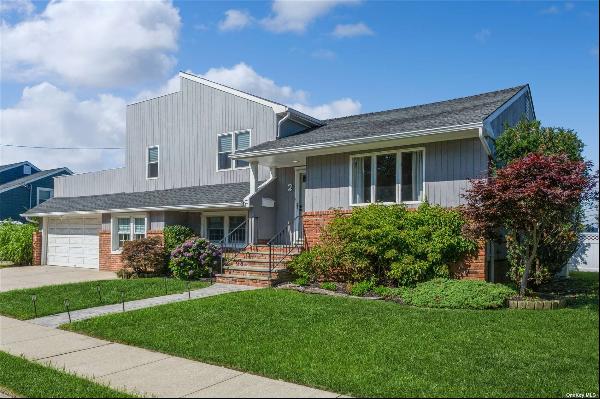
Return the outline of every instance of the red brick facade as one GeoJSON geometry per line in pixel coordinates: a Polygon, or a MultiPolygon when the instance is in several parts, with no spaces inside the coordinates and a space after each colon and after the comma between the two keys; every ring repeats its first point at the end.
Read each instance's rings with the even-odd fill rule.
{"type": "MultiPolygon", "coordinates": [[[[323,227],[325,227],[337,213],[348,214],[352,212],[351,210],[330,210],[324,211],[305,212],[303,216],[303,220],[305,239],[305,245],[309,248],[319,242],[323,227]]],[[[479,280],[487,280],[486,255],[486,251],[485,242],[481,241],[477,255],[462,262],[452,267],[453,273],[459,278],[479,280]]]]}
{"type": "MultiPolygon", "coordinates": [[[[112,253],[111,232],[109,231],[100,231],[99,236],[99,269],[105,271],[110,271],[117,272],[123,268],[122,258],[120,253],[112,253]]],[[[163,231],[151,230],[147,232],[147,237],[158,237],[163,239],[163,231]]]]}
{"type": "Polygon", "coordinates": [[[42,255],[42,233],[41,231],[37,231],[33,233],[33,252],[32,265],[37,266],[41,265],[42,255]]]}

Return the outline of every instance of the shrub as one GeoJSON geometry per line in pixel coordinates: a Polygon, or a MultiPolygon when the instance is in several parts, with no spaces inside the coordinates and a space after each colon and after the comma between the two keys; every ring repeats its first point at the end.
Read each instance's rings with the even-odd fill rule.
{"type": "Polygon", "coordinates": [[[301,286],[307,286],[309,283],[309,281],[307,277],[299,277],[294,280],[294,284],[301,286]]]}
{"type": "Polygon", "coordinates": [[[168,226],[165,226],[163,230],[164,244],[164,248],[165,252],[169,255],[175,248],[179,246],[184,242],[194,236],[194,231],[190,227],[179,225],[172,225],[168,226]]]}
{"type": "Polygon", "coordinates": [[[192,237],[174,249],[171,253],[171,258],[169,262],[169,267],[175,277],[181,279],[191,279],[209,276],[209,268],[214,268],[219,265],[222,254],[220,248],[203,238],[192,237]]]}
{"type": "Polygon", "coordinates": [[[492,309],[504,307],[508,299],[516,294],[515,290],[507,286],[500,284],[495,284],[482,281],[466,280],[434,279],[430,281],[418,284],[414,288],[408,289],[400,294],[405,304],[422,307],[441,308],[486,309],[492,309]]]}
{"type": "Polygon", "coordinates": [[[0,221],[0,260],[13,262],[18,265],[31,264],[33,260],[33,233],[38,230],[36,224],[15,222],[10,220],[0,221]]]}
{"type": "Polygon", "coordinates": [[[129,275],[129,271],[133,275],[141,277],[162,274],[165,272],[165,259],[164,248],[161,239],[157,237],[150,237],[132,241],[126,241],[123,246],[122,259],[127,272],[123,271],[123,276],[129,275]]]}
{"type": "Polygon", "coordinates": [[[376,284],[372,281],[362,281],[350,285],[350,289],[349,290],[351,295],[358,296],[364,296],[371,292],[374,288],[376,284]]]}
{"type": "Polygon", "coordinates": [[[333,282],[323,282],[320,286],[320,288],[331,291],[336,291],[337,289],[337,285],[333,282]]]}
{"type": "Polygon", "coordinates": [[[417,210],[410,211],[403,205],[373,205],[355,209],[350,216],[337,215],[324,230],[321,243],[295,259],[290,266],[293,273],[307,278],[312,281],[323,279],[334,281],[357,282],[373,279],[395,285],[411,285],[436,277],[449,277],[451,265],[458,262],[474,252],[477,248],[476,242],[464,236],[462,230],[465,222],[459,212],[425,204],[421,205],[417,210]]]}

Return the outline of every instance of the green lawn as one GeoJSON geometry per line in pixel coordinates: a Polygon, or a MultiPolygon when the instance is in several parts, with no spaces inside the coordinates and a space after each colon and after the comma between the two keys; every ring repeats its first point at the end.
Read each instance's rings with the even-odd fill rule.
{"type": "Polygon", "coordinates": [[[95,336],[176,355],[355,396],[455,396],[553,396],[562,397],[569,393],[589,392],[598,394],[598,374],[599,346],[597,294],[595,306],[585,303],[577,307],[553,311],[424,309],[400,306],[396,303],[304,294],[292,291],[265,289],[237,293],[184,302],[77,322],[65,328],[95,336]]]}
{"type": "MultiPolygon", "coordinates": [[[[64,300],[69,298],[70,310],[76,310],[121,302],[121,289],[124,293],[126,301],[152,297],[182,292],[186,290],[185,282],[174,279],[169,279],[165,282],[164,278],[142,278],[144,279],[110,280],[48,286],[30,289],[16,290],[0,293],[0,314],[24,320],[34,318],[34,309],[32,301],[32,294],[37,296],[36,304],[38,317],[64,312],[64,300]],[[100,287],[101,301],[96,287],[100,287]]],[[[206,287],[209,283],[199,282],[190,282],[191,289],[206,287]]]]}
{"type": "Polygon", "coordinates": [[[111,398],[134,397],[128,394],[118,392],[109,388],[76,376],[31,362],[22,358],[13,356],[0,351],[0,390],[22,397],[43,398],[111,398]]]}

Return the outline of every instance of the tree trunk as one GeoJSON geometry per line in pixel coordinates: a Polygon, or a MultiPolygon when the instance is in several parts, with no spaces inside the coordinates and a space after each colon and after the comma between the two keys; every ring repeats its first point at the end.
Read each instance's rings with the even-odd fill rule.
{"type": "Polygon", "coordinates": [[[525,265],[525,269],[522,278],[520,288],[520,295],[523,296],[525,295],[528,281],[532,263],[535,258],[537,254],[538,245],[539,241],[538,227],[536,224],[533,229],[533,243],[532,248],[527,257],[525,265]]]}

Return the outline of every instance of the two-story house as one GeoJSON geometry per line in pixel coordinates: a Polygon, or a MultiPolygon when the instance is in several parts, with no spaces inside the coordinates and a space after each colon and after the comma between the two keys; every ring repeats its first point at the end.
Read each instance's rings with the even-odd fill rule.
{"type": "MultiPolygon", "coordinates": [[[[529,85],[428,104],[321,121],[287,106],[186,73],[180,73],[180,91],[130,105],[127,109],[126,164],[123,168],[57,178],[54,198],[25,213],[28,218],[41,218],[41,263],[115,270],[121,267],[120,251],[125,241],[153,235],[161,235],[164,227],[173,224],[189,225],[200,235],[213,241],[239,245],[254,244],[250,249],[260,253],[260,244],[311,244],[318,240],[319,231],[336,209],[347,210],[370,203],[403,203],[413,206],[425,201],[447,207],[459,206],[469,179],[487,176],[489,159],[494,156],[494,141],[506,124],[512,125],[522,118],[535,118],[529,85]]],[[[270,276],[250,272],[246,264],[233,268],[220,280],[240,283],[270,283],[270,276]]],[[[469,275],[474,278],[486,278],[492,266],[483,253],[469,275]]]]}
{"type": "Polygon", "coordinates": [[[65,167],[42,171],[40,168],[27,161],[15,163],[0,166],[0,220],[10,219],[16,221],[25,221],[21,214],[53,197],[53,181],[54,177],[73,174],[70,170],[65,167]]]}

